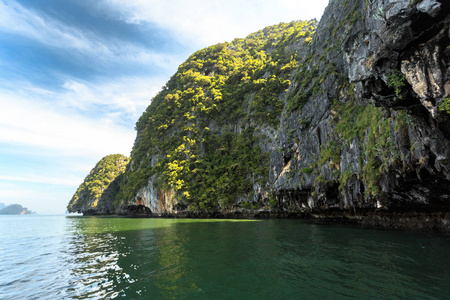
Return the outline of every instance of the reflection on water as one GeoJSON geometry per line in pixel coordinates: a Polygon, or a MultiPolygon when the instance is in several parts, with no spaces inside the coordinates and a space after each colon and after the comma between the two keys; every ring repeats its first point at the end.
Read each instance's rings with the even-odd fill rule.
{"type": "Polygon", "coordinates": [[[270,220],[259,222],[230,222],[215,220],[140,219],[84,217],[34,217],[0,218],[0,299],[111,299],[116,297],[154,299],[350,299],[449,299],[450,260],[448,254],[450,239],[442,236],[403,232],[368,230],[347,227],[314,225],[292,220],[270,220]]]}
{"type": "MultiPolygon", "coordinates": [[[[77,299],[94,298],[113,298],[118,296],[143,295],[151,296],[156,299],[175,299],[184,298],[189,295],[196,298],[201,298],[205,296],[197,285],[192,266],[187,267],[191,230],[189,226],[195,223],[205,224],[234,223],[238,221],[155,219],[97,218],[69,218],[66,231],[70,234],[66,240],[67,246],[63,253],[71,274],[68,288],[60,295],[64,298],[69,297],[77,299]]],[[[199,230],[200,238],[202,235],[200,226],[199,230]]],[[[214,238],[219,239],[220,233],[214,238]]],[[[194,249],[194,255],[198,249],[194,249]]]]}
{"type": "Polygon", "coordinates": [[[195,283],[188,285],[183,284],[182,279],[185,278],[189,278],[188,270],[186,269],[187,259],[187,250],[184,244],[188,243],[186,232],[177,232],[175,225],[158,231],[156,235],[156,242],[158,250],[155,256],[155,260],[157,264],[155,275],[155,285],[163,297],[167,299],[177,299],[195,289],[195,283]]]}

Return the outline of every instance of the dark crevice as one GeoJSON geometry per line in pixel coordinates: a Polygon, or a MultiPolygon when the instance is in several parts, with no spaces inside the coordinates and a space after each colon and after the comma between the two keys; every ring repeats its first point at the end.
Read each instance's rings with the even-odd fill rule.
{"type": "MultiPolygon", "coordinates": [[[[404,174],[403,178],[400,179],[398,187],[395,193],[391,195],[391,200],[390,211],[422,211],[426,212],[437,211],[445,211],[450,209],[450,182],[442,175],[431,174],[426,168],[422,168],[417,172],[409,172],[404,174]],[[421,197],[423,201],[418,201],[418,197],[421,197]]],[[[435,157],[430,157],[428,165],[434,164],[435,157]]]]}
{"type": "Polygon", "coordinates": [[[446,1],[441,2],[441,9],[439,15],[434,18],[427,14],[423,13],[418,14],[416,18],[412,22],[411,29],[414,35],[419,37],[406,45],[405,49],[411,49],[415,48],[420,45],[434,39],[439,38],[440,32],[449,22],[450,20],[449,16],[450,12],[450,2],[446,0],[446,1]]]}
{"type": "Polygon", "coordinates": [[[330,186],[327,187],[325,194],[328,201],[327,201],[331,206],[338,205],[339,205],[340,200],[339,191],[339,185],[337,182],[333,182],[330,186]]]}

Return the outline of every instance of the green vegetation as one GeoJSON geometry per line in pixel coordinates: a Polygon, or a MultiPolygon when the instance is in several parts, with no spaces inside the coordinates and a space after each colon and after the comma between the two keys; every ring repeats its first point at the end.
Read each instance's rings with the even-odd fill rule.
{"type": "MultiPolygon", "coordinates": [[[[176,203],[193,211],[204,210],[227,209],[239,202],[242,208],[255,209],[254,203],[250,201],[257,187],[268,207],[274,208],[280,205],[268,183],[270,147],[269,140],[276,140],[277,149],[273,161],[283,163],[281,173],[277,165],[270,177],[289,179],[281,184],[307,190],[314,176],[315,191],[310,194],[320,200],[324,196],[321,189],[332,188],[333,198],[338,185],[341,195],[349,186],[349,181],[357,179],[364,184],[364,201],[374,199],[381,201],[388,199],[380,187],[380,181],[399,161],[399,153],[393,142],[395,136],[404,135],[406,143],[410,143],[408,133],[416,117],[404,111],[390,111],[386,108],[379,108],[368,102],[364,83],[345,72],[347,65],[357,63],[371,69],[376,62],[377,55],[371,52],[361,58],[356,51],[362,42],[369,46],[368,33],[356,32],[364,18],[372,13],[375,19],[387,21],[382,7],[369,13],[369,1],[331,1],[328,9],[332,10],[337,5],[344,4],[339,17],[330,18],[327,28],[321,28],[320,38],[314,38],[316,22],[299,22],[283,23],[263,29],[243,39],[236,39],[230,43],[222,43],[200,50],[190,56],[154,98],[136,124],[137,138],[126,170],[121,179],[115,205],[133,203],[139,190],[150,184],[156,190],[160,203],[171,200],[163,197],[169,194],[176,203]],[[283,112],[286,114],[282,131],[278,129],[283,112]],[[312,148],[304,148],[302,139],[310,140],[312,148]],[[307,102],[309,111],[301,112],[307,102]],[[346,62],[342,61],[344,50],[346,62]],[[320,144],[320,153],[316,153],[320,144]]],[[[94,208],[104,190],[114,177],[123,172],[123,167],[108,180],[104,180],[106,172],[94,169],[80,187],[69,205],[72,209],[84,205],[89,198],[94,208]]],[[[406,93],[407,82],[404,74],[397,70],[384,77],[389,88],[382,87],[400,100],[406,93]]],[[[440,110],[450,113],[450,97],[446,97],[439,106],[440,110]]]]}
{"type": "Polygon", "coordinates": [[[191,55],[187,61],[183,63],[137,122],[138,140],[134,146],[131,161],[124,176],[118,198],[124,203],[132,200],[140,188],[144,187],[154,174],[157,178],[156,186],[160,189],[174,191],[177,199],[187,203],[192,210],[226,207],[234,203],[238,196],[253,193],[252,181],[264,184],[269,162],[268,155],[259,148],[258,143],[263,136],[260,132],[260,128],[277,128],[284,105],[283,94],[290,88],[292,71],[298,66],[297,48],[306,43],[315,31],[315,22],[290,22],[268,27],[253,34],[244,39],[237,39],[230,43],[223,43],[203,49],[191,55]]]}
{"type": "Polygon", "coordinates": [[[395,126],[394,128],[396,132],[402,132],[405,134],[407,134],[408,126],[412,125],[413,123],[413,121],[412,116],[403,111],[399,111],[398,115],[395,121],[395,126]]]}
{"type": "Polygon", "coordinates": [[[399,71],[397,71],[390,73],[388,76],[388,86],[395,89],[394,90],[396,95],[399,99],[403,99],[402,98],[401,92],[403,87],[405,87],[406,83],[406,79],[404,74],[399,71]]]}
{"type": "Polygon", "coordinates": [[[450,96],[447,96],[440,105],[439,108],[440,111],[443,111],[449,114],[450,114],[450,96]]]}
{"type": "Polygon", "coordinates": [[[78,188],[68,205],[68,210],[72,212],[85,208],[95,208],[103,193],[110,185],[114,181],[124,172],[130,159],[120,154],[114,154],[102,158],[90,172],[87,176],[82,184],[78,188]]]}
{"type": "MultiPolygon", "coordinates": [[[[366,188],[365,192],[366,196],[376,198],[382,199],[384,195],[379,187],[379,181],[383,173],[389,170],[390,164],[398,159],[397,151],[391,139],[393,133],[391,127],[392,119],[383,117],[383,109],[370,105],[357,105],[349,101],[347,104],[335,104],[333,110],[338,111],[335,118],[336,132],[339,137],[340,141],[330,140],[327,145],[322,147],[320,156],[317,162],[318,166],[328,163],[332,167],[340,163],[340,154],[343,146],[350,144],[354,140],[358,141],[363,152],[359,162],[361,173],[355,175],[365,183],[366,188]]],[[[338,175],[341,190],[354,172],[348,171],[338,175]]],[[[402,117],[398,122],[403,122],[406,117],[402,117]]],[[[402,124],[395,127],[401,128],[402,124]]]]}
{"type": "Polygon", "coordinates": [[[311,174],[314,169],[310,167],[305,167],[307,168],[303,168],[300,170],[303,174],[304,173],[308,175],[311,174]]]}

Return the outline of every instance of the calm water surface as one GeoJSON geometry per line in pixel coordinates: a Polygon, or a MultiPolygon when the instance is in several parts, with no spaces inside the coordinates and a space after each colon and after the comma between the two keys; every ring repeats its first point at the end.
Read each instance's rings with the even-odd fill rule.
{"type": "Polygon", "coordinates": [[[109,299],[113,298],[140,299],[450,299],[450,237],[432,234],[362,229],[338,226],[315,225],[296,220],[235,221],[209,220],[141,219],[51,216],[0,216],[0,299],[109,299]]]}

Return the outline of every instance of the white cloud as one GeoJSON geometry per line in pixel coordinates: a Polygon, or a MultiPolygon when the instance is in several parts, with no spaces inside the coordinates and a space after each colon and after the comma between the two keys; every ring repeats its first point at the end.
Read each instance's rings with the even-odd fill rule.
{"type": "Polygon", "coordinates": [[[176,33],[179,40],[186,43],[194,41],[203,46],[231,40],[235,38],[242,38],[251,33],[270,25],[295,20],[307,20],[315,18],[320,18],[326,5],[328,4],[328,0],[249,0],[245,1],[239,0],[193,0],[189,1],[179,0],[166,1],[152,0],[136,0],[132,1],[110,0],[104,0],[111,11],[131,23],[139,23],[146,22],[155,23],[176,33]]]}
{"type": "Polygon", "coordinates": [[[160,75],[156,76],[133,76],[110,78],[99,78],[93,81],[87,81],[63,76],[67,79],[62,79],[64,83],[58,88],[51,90],[39,87],[30,82],[24,81],[2,81],[0,87],[0,93],[3,103],[11,103],[6,111],[20,110],[12,114],[0,110],[0,115],[6,115],[4,120],[0,120],[0,124],[5,124],[9,122],[17,122],[16,117],[21,114],[22,108],[15,102],[22,103],[26,99],[32,99],[32,105],[40,105],[41,109],[46,111],[50,109],[58,112],[66,118],[70,116],[75,118],[74,113],[93,117],[92,121],[110,125],[115,124],[132,128],[137,120],[142,114],[150,103],[152,98],[160,91],[162,86],[167,82],[169,76],[160,75]]]}
{"type": "MultiPolygon", "coordinates": [[[[136,135],[131,126],[121,126],[117,121],[123,114],[105,113],[91,116],[76,113],[68,104],[78,99],[85,101],[85,108],[90,107],[89,98],[100,103],[102,93],[108,95],[121,91],[120,99],[128,99],[130,103],[122,104],[125,115],[140,114],[151,101],[143,95],[152,92],[146,88],[141,89],[128,83],[129,78],[123,82],[107,83],[98,85],[98,89],[93,89],[90,85],[74,84],[75,91],[50,91],[36,87],[29,83],[13,91],[0,88],[0,146],[2,144],[0,164],[0,202],[18,203],[41,213],[63,213],[68,202],[78,186],[100,158],[108,154],[119,153],[129,155],[136,135]],[[126,88],[137,88],[129,95],[126,88]],[[134,102],[134,97],[139,94],[141,98],[134,102]],[[80,86],[83,86],[84,94],[80,92],[80,86]],[[63,99],[60,101],[53,100],[59,98],[63,99]],[[109,89],[109,94],[105,92],[109,89]]],[[[122,100],[114,98],[111,107],[122,100]]],[[[106,99],[104,105],[108,104],[106,99]]]]}
{"type": "Polygon", "coordinates": [[[6,200],[1,200],[1,202],[6,204],[4,201],[8,200],[7,204],[13,204],[15,200],[25,198],[23,197],[31,198],[33,195],[32,191],[24,190],[17,189],[12,186],[9,190],[4,188],[0,189],[0,199],[4,199],[6,200]]]}
{"type": "Polygon", "coordinates": [[[101,105],[105,107],[107,111],[111,111],[108,118],[116,119],[127,115],[135,121],[150,103],[151,98],[156,95],[161,88],[167,81],[167,77],[126,77],[99,83],[95,82],[91,83],[83,81],[70,79],[63,84],[65,91],[58,94],[58,105],[62,106],[73,107],[83,110],[92,110],[96,106],[101,105]]]}
{"type": "Polygon", "coordinates": [[[1,96],[0,103],[1,108],[0,113],[0,142],[14,145],[44,149],[75,155],[105,155],[113,153],[121,153],[129,155],[135,136],[135,130],[111,124],[107,119],[93,120],[80,115],[71,115],[69,111],[56,111],[47,104],[43,104],[35,99],[31,100],[22,98],[4,91],[0,91],[1,96]]]}

